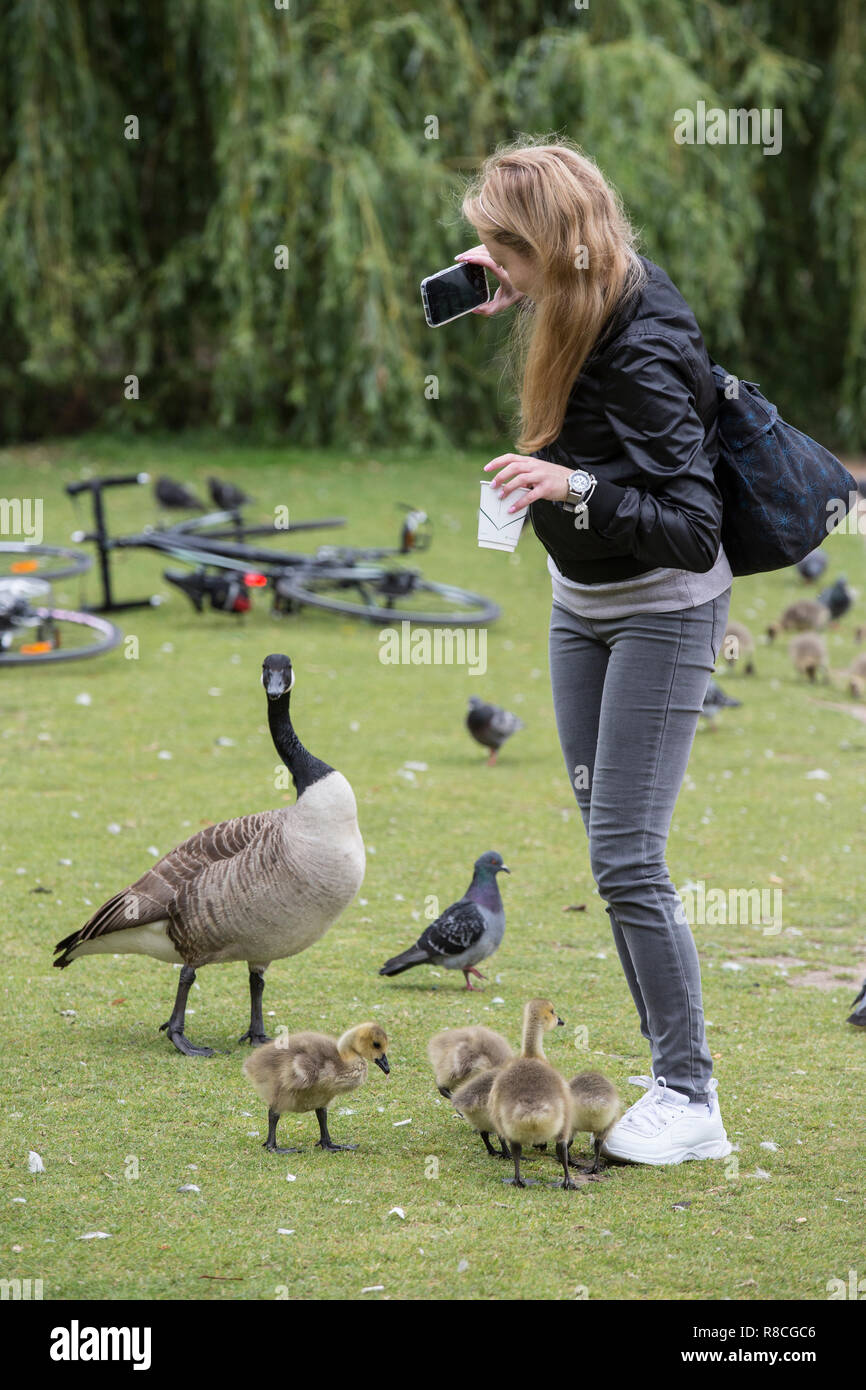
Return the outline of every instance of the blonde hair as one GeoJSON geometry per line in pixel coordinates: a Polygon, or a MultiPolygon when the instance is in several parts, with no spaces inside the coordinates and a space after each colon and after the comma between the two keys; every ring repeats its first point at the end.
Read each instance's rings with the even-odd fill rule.
{"type": "Polygon", "coordinates": [[[536,262],[543,288],[532,312],[521,305],[515,319],[508,360],[515,382],[520,381],[517,449],[528,454],[553,441],[560,433],[569,393],[611,314],[639,289],[646,277],[635,250],[635,237],[618,196],[595,164],[572,142],[562,137],[536,144],[522,140],[498,149],[488,157],[463,196],[462,213],[484,239],[488,236],[536,262]]]}

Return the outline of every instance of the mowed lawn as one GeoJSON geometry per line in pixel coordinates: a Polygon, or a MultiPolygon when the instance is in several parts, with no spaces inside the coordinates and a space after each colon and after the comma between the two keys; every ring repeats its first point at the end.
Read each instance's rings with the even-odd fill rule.
{"type": "MultiPolygon", "coordinates": [[[[419,561],[426,575],[496,596],[504,615],[489,631],[484,677],[454,665],[382,665],[378,629],[310,611],[275,621],[261,595],[245,619],[194,610],[162,580],[159,556],[130,553],[116,565],[118,594],[168,593],[166,605],[119,615],[139,654],[0,675],[3,812],[0,836],[4,1006],[3,1162],[5,1181],[2,1277],[42,1278],[45,1298],[826,1299],[828,1281],[864,1269],[862,1156],[866,1033],[844,1023],[866,968],[864,912],[865,711],[842,686],[810,685],[792,673],[785,640],[757,646],[757,675],[721,677],[743,706],[699,731],[670,839],[669,864],[677,885],[782,891],[782,923],[696,923],[710,1036],[733,1158],[666,1169],[619,1168],[571,1193],[541,1184],[518,1192],[433,1087],[424,1047],[435,1030],[476,1021],[501,1029],[516,1045],[525,999],[547,995],[568,1024],[549,1040],[548,1057],[566,1074],[601,1067],[630,1104],[641,1093],[627,1081],[650,1064],[589,867],[585,836],[556,743],[546,658],[549,585],[542,548],[528,532],[514,557],[475,547],[476,483],[489,454],[349,454],[232,447],[206,440],[131,442],[105,437],[4,452],[2,494],[44,498],[46,542],[63,543],[87,511],[74,512],[61,487],[84,472],[164,471],[203,492],[209,472],[235,480],[253,495],[257,519],[286,503],[295,518],[345,513],[351,525],[321,538],[365,545],[396,543],[402,501],[427,508],[435,522],[434,545],[419,561]],[[279,1142],[304,1144],[302,1154],[265,1154],[265,1110],[241,1073],[249,1003],[244,966],[203,968],[190,998],[189,1036],[220,1050],[212,1060],[184,1059],[157,1029],[171,1013],[177,970],[141,957],[107,955],[53,970],[51,949],[100,903],[203,824],[277,805],[295,795],[277,789],[259,667],[269,651],[286,651],[298,670],[291,710],[301,739],[351,780],[370,857],[361,895],[314,948],[270,967],[264,999],[268,1026],[337,1032],[372,1017],[388,1030],[392,1068],[330,1111],[333,1137],[360,1145],[356,1153],[319,1153],[315,1116],[283,1117],[279,1142]],[[483,993],[466,994],[461,976],[421,968],[387,981],[376,970],[422,930],[431,894],[442,909],[467,888],[474,858],[492,848],[504,854],[507,933],[483,993]],[[462,725],[471,693],[507,705],[527,722],[491,770],[462,725]],[[45,1173],[28,1173],[28,1150],[42,1155],[45,1173]]],[[[829,540],[830,578],[844,571],[863,597],[828,639],[834,671],[856,656],[855,625],[866,620],[866,542],[850,534],[829,540]]],[[[731,612],[760,635],[785,604],[808,592],[794,571],[736,581],[731,612]]],[[[108,503],[114,529],[131,531],[157,518],[148,489],[120,490],[108,503]]],[[[550,1157],[530,1156],[525,1173],[551,1182],[558,1172],[550,1157]]],[[[56,586],[68,601],[81,596],[77,581],[56,586]]]]}

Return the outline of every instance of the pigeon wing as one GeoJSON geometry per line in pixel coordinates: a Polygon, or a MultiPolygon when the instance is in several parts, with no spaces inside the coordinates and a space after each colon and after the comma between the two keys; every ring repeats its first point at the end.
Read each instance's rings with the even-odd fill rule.
{"type": "Polygon", "coordinates": [[[485,931],[485,920],[477,905],[464,899],[450,906],[422,935],[417,944],[440,956],[459,955],[479,940],[485,931]]]}

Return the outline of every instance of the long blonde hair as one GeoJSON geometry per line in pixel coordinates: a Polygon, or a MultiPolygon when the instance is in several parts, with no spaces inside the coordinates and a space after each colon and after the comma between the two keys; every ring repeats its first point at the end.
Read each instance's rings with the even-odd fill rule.
{"type": "Polygon", "coordinates": [[[484,240],[488,235],[521,255],[535,258],[544,288],[532,311],[521,305],[515,317],[508,360],[515,382],[520,381],[517,449],[528,454],[555,440],[561,429],[569,393],[611,313],[640,288],[646,276],[635,250],[635,237],[618,196],[595,164],[572,142],[562,137],[538,144],[522,140],[500,148],[487,158],[463,196],[462,212],[484,240]]]}

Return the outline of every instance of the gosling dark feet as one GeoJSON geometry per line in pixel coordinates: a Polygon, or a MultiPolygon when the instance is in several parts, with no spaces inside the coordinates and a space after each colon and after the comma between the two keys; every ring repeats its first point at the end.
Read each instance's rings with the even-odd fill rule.
{"type": "Polygon", "coordinates": [[[304,1149],[297,1147],[282,1147],[270,1142],[267,1140],[263,1142],[262,1147],[269,1152],[279,1154],[302,1153],[304,1149]]]}
{"type": "Polygon", "coordinates": [[[274,1040],[262,1031],[253,1031],[250,1027],[238,1040],[239,1044],[245,1041],[250,1041],[251,1046],[261,1046],[274,1040]]]}
{"type": "Polygon", "coordinates": [[[326,1151],[353,1151],[357,1150],[358,1146],[353,1144],[337,1144],[330,1140],[326,1141],[321,1139],[315,1143],[314,1147],[318,1147],[326,1151]]]}

